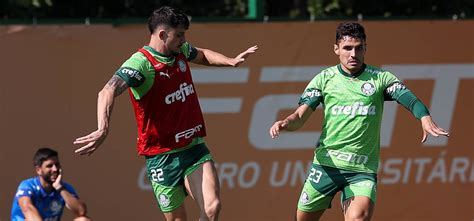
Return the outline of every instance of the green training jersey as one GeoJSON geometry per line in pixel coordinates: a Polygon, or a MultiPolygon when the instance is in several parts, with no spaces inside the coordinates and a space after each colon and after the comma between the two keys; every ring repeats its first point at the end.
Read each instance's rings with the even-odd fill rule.
{"type": "Polygon", "coordinates": [[[324,117],[321,136],[315,151],[314,163],[327,166],[358,172],[376,173],[379,164],[380,142],[380,133],[384,101],[389,100],[394,90],[403,86],[397,78],[391,73],[376,67],[364,64],[360,72],[353,75],[346,74],[339,65],[325,69],[311,80],[300,98],[299,105],[308,104],[314,111],[321,102],[324,110],[324,117]]]}

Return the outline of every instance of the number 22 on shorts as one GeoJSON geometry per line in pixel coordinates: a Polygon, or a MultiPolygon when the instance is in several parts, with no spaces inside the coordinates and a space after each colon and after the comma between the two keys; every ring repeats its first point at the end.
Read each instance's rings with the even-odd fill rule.
{"type": "Polygon", "coordinates": [[[163,171],[160,167],[159,169],[151,169],[150,171],[151,173],[151,177],[152,181],[156,182],[163,181],[164,181],[163,175],[163,171]]]}
{"type": "Polygon", "coordinates": [[[309,180],[315,183],[319,183],[320,179],[322,175],[322,172],[318,170],[314,169],[316,168],[311,168],[311,171],[308,177],[309,180]]]}

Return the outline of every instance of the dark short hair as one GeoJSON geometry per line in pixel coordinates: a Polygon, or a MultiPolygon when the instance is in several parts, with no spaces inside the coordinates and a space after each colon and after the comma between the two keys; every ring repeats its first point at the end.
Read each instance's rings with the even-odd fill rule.
{"type": "Polygon", "coordinates": [[[164,6],[157,9],[150,15],[150,16],[148,20],[148,27],[151,35],[152,34],[153,34],[157,27],[163,25],[173,28],[182,27],[186,29],[188,29],[189,25],[189,21],[188,16],[181,11],[168,6],[164,6]]]}
{"type": "Polygon", "coordinates": [[[41,148],[37,150],[33,158],[33,164],[36,168],[36,166],[41,167],[42,163],[48,159],[52,157],[58,157],[58,152],[52,149],[48,148],[41,148]]]}
{"type": "Polygon", "coordinates": [[[355,22],[344,22],[339,24],[336,30],[336,44],[345,36],[347,36],[365,41],[366,41],[366,36],[364,27],[360,24],[355,22]]]}

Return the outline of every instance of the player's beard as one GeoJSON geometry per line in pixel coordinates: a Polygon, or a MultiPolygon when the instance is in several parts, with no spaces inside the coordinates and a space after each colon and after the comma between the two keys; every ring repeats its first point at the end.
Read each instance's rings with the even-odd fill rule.
{"type": "Polygon", "coordinates": [[[43,180],[49,184],[53,184],[57,177],[57,175],[55,175],[54,181],[52,177],[53,177],[54,173],[49,173],[47,174],[42,175],[43,180]]]}

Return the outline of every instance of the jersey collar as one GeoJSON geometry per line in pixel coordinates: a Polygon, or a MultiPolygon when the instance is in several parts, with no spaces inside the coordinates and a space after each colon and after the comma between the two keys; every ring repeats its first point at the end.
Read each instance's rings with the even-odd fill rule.
{"type": "Polygon", "coordinates": [[[337,65],[339,72],[343,75],[347,77],[354,78],[356,78],[362,74],[365,70],[366,66],[365,62],[361,67],[361,69],[357,72],[353,74],[350,74],[346,72],[342,69],[341,64],[339,64],[337,65]]]}
{"type": "Polygon", "coordinates": [[[153,48],[149,46],[144,46],[143,48],[152,53],[152,55],[157,56],[159,61],[162,61],[162,63],[166,63],[166,64],[170,63],[174,63],[175,56],[167,56],[159,52],[153,48]]]}

